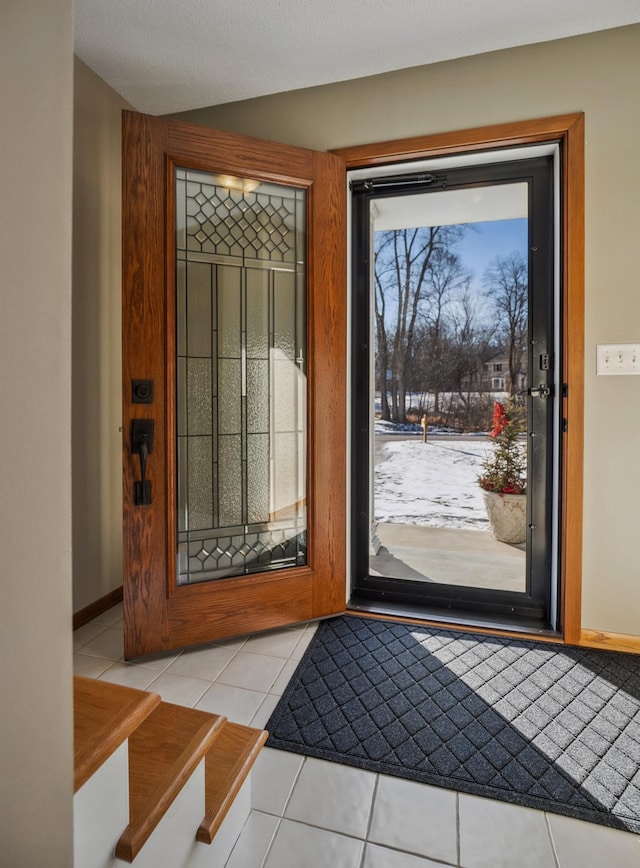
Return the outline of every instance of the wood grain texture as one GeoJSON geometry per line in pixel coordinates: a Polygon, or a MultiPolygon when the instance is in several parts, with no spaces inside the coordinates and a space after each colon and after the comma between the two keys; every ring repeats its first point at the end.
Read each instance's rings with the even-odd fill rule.
{"type": "Polygon", "coordinates": [[[123,600],[123,588],[120,586],[82,609],[74,613],[73,618],[73,630],[75,630],[107,611],[123,600]]]}
{"type": "Polygon", "coordinates": [[[208,753],[205,762],[206,815],[196,833],[197,840],[210,845],[214,837],[259,754],[268,736],[268,732],[228,722],[208,753]]]}
{"type": "Polygon", "coordinates": [[[313,587],[316,574],[306,567],[276,572],[211,583],[204,588],[193,585],[184,588],[170,601],[172,638],[178,646],[208,643],[212,635],[219,639],[227,638],[313,619],[313,587]],[[194,609],[200,605],[199,618],[194,618],[194,609]],[[202,606],[202,598],[206,589],[207,606],[202,606]]]}
{"type": "Polygon", "coordinates": [[[309,563],[318,572],[318,580],[313,583],[313,618],[344,611],[346,599],[346,434],[347,328],[346,183],[343,159],[318,153],[314,159],[315,183],[309,194],[310,201],[308,314],[309,318],[309,430],[310,482],[309,513],[310,541],[309,563]]]}
{"type": "Polygon", "coordinates": [[[640,636],[635,635],[611,633],[587,629],[582,629],[578,645],[599,649],[638,654],[640,654],[640,636]]]}
{"type": "Polygon", "coordinates": [[[184,166],[205,171],[216,172],[289,185],[306,186],[312,182],[313,172],[314,151],[297,147],[175,121],[169,121],[167,125],[168,145],[172,159],[184,166]]]}
{"type": "Polygon", "coordinates": [[[123,341],[125,540],[124,608],[125,618],[125,658],[130,659],[229,636],[277,627],[345,610],[346,484],[344,424],[329,424],[330,419],[346,417],[346,191],[344,161],[340,157],[125,112],[123,139],[124,154],[123,341]],[[181,587],[176,586],[175,424],[174,359],[174,258],[164,239],[173,237],[173,169],[176,165],[288,184],[307,190],[308,364],[308,566],[181,587]],[[133,485],[138,473],[137,457],[129,454],[128,431],[133,415],[156,419],[156,444],[149,463],[154,505],[137,507],[132,503],[133,485]],[[130,379],[150,376],[157,382],[154,405],[130,405],[130,379]]]}
{"type": "Polygon", "coordinates": [[[332,151],[345,159],[347,169],[353,169],[452,154],[463,153],[495,147],[508,147],[561,139],[581,115],[569,114],[558,116],[482,127],[343,148],[332,151]]]}
{"type": "Polygon", "coordinates": [[[573,645],[580,641],[582,612],[582,559],[584,428],[584,303],[585,257],[584,234],[585,206],[584,167],[584,115],[576,115],[567,127],[563,140],[563,291],[562,295],[563,317],[563,382],[567,384],[567,394],[563,401],[562,413],[567,422],[567,430],[564,435],[561,462],[562,473],[561,538],[562,615],[565,640],[573,645]]]}
{"type": "Polygon", "coordinates": [[[581,622],[584,426],[584,114],[575,113],[564,115],[339,149],[334,151],[344,159],[348,170],[451,154],[545,142],[560,142],[562,158],[561,201],[563,222],[562,231],[562,276],[561,297],[562,319],[562,357],[557,379],[559,384],[567,383],[567,396],[562,403],[562,417],[567,420],[567,431],[563,436],[561,451],[561,482],[559,571],[561,586],[561,618],[564,641],[577,645],[581,635],[581,622]]]}
{"type": "Polygon", "coordinates": [[[160,703],[159,695],[75,675],[74,680],[74,791],[78,790],[123,742],[127,740],[160,703]]]}
{"type": "Polygon", "coordinates": [[[115,853],[117,858],[131,863],[134,859],[224,727],[226,718],[194,709],[162,702],[155,709],[129,738],[129,824],[117,843],[115,853]]]}
{"type": "Polygon", "coordinates": [[[167,433],[165,426],[166,379],[165,370],[165,156],[167,145],[166,121],[130,112],[123,112],[123,540],[124,637],[126,658],[162,650],[168,642],[168,624],[164,602],[167,566],[165,469],[167,433]],[[135,506],[133,499],[135,481],[140,478],[139,460],[130,449],[130,427],[133,418],[150,418],[155,420],[155,448],[148,462],[148,476],[151,482],[153,502],[151,506],[135,506]],[[154,380],[154,404],[135,404],[131,403],[131,381],[134,377],[154,380]]]}

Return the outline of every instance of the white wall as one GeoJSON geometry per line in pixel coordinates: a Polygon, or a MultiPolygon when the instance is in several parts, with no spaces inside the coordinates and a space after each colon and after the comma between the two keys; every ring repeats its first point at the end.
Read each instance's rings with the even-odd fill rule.
{"type": "Polygon", "coordinates": [[[56,868],[71,865],[73,763],[72,756],[70,407],[72,91],[72,0],[3,0],[0,15],[0,114],[2,118],[0,176],[2,203],[0,214],[0,539],[2,588],[0,622],[0,863],[8,868],[56,868]]]}
{"type": "Polygon", "coordinates": [[[595,344],[640,340],[640,213],[638,202],[640,187],[640,107],[640,25],[578,37],[523,47],[306,90],[302,90],[176,115],[191,122],[319,149],[326,149],[582,111],[586,114],[586,230],[585,489],[583,565],[583,628],[640,636],[640,525],[636,491],[640,491],[640,377],[595,377],[595,344]]]}
{"type": "Polygon", "coordinates": [[[73,498],[73,608],[76,612],[122,585],[122,462],[121,324],[121,111],[131,107],[82,62],[76,58],[74,79],[73,250],[73,370],[72,374],[73,498]]]}

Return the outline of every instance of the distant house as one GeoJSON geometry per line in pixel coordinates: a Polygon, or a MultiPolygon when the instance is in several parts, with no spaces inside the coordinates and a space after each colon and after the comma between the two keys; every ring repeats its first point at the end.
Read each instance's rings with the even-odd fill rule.
{"type": "Polygon", "coordinates": [[[518,373],[516,382],[513,389],[511,387],[511,378],[509,370],[509,358],[507,354],[503,353],[495,356],[485,362],[483,377],[483,390],[494,392],[519,392],[527,388],[527,383],[526,370],[521,369],[518,373]]]}

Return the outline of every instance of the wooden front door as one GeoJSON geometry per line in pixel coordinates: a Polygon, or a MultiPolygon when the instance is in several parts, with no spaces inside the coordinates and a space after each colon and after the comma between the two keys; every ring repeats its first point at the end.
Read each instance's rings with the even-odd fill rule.
{"type": "Polygon", "coordinates": [[[125,111],[123,123],[123,420],[125,655],[127,659],[330,615],[345,608],[346,210],[345,164],[341,157],[248,138],[125,111]]]}

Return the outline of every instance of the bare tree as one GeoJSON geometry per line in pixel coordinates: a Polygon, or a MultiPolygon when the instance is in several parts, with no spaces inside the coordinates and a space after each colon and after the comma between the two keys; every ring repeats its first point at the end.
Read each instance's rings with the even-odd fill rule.
{"type": "Polygon", "coordinates": [[[528,267],[524,258],[519,252],[514,252],[508,256],[494,258],[484,274],[484,281],[488,294],[494,300],[498,321],[498,328],[503,345],[508,356],[510,387],[510,393],[513,397],[520,389],[520,377],[526,345],[528,324],[528,267]]]}
{"type": "Polygon", "coordinates": [[[375,235],[375,312],[377,347],[377,368],[382,399],[382,417],[398,422],[405,421],[407,382],[410,364],[415,348],[420,314],[425,315],[430,290],[436,292],[435,273],[446,265],[452,267],[445,253],[456,259],[449,249],[461,235],[462,230],[458,227],[436,226],[381,231],[375,235]],[[391,370],[391,405],[388,405],[386,376],[391,370]]]}
{"type": "Polygon", "coordinates": [[[452,391],[456,391],[464,410],[464,417],[462,421],[465,426],[471,424],[475,404],[482,405],[482,374],[485,363],[494,351],[493,343],[495,330],[495,326],[482,324],[479,309],[480,301],[467,285],[458,295],[451,307],[451,314],[449,340],[449,366],[452,391]]]}
{"type": "Polygon", "coordinates": [[[391,416],[388,396],[387,375],[390,365],[389,343],[386,326],[386,298],[380,275],[376,264],[375,275],[375,313],[376,341],[375,358],[376,376],[381,397],[381,419],[390,422],[391,416]]]}
{"type": "Polygon", "coordinates": [[[427,327],[427,334],[425,366],[426,381],[434,395],[433,413],[437,415],[440,411],[440,392],[446,383],[450,361],[448,335],[450,331],[450,310],[452,297],[469,286],[470,276],[463,268],[459,258],[448,246],[434,250],[431,261],[428,279],[428,303],[424,317],[427,327]]]}

